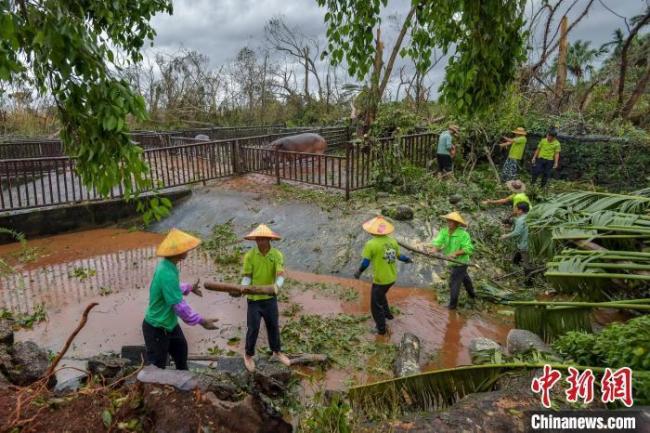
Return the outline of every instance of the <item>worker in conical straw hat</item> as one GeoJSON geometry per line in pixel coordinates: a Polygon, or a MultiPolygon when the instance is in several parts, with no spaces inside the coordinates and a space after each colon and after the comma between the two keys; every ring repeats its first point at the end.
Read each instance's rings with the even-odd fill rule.
{"type": "Polygon", "coordinates": [[[531,209],[532,205],[530,200],[526,193],[526,186],[521,180],[513,180],[506,182],[506,186],[511,192],[511,194],[500,199],[490,199],[484,200],[480,203],[484,205],[498,204],[496,205],[512,204],[512,213],[515,213],[519,204],[523,202],[528,204],[529,209],[531,209]]]}
{"type": "Polygon", "coordinates": [[[441,251],[444,255],[455,261],[449,263],[451,272],[450,279],[450,299],[448,309],[456,309],[458,302],[461,283],[463,284],[470,298],[475,299],[475,293],[472,281],[468,273],[468,267],[471,256],[474,250],[470,235],[466,229],[468,224],[458,212],[455,211],[440,217],[446,220],[448,226],[442,228],[432,243],[433,245],[431,252],[435,254],[441,251]]]}
{"type": "Polygon", "coordinates": [[[393,319],[386,296],[388,291],[397,280],[397,260],[407,263],[413,263],[409,256],[401,255],[399,245],[393,237],[389,236],[394,230],[394,226],[382,216],[377,216],[363,223],[362,228],[373,237],[366,242],[362,252],[362,263],[354,275],[357,280],[370,265],[373,270],[373,282],[371,288],[371,313],[376,325],[376,332],[381,335],[387,334],[386,321],[393,319]]]}
{"type": "MultiPolygon", "coordinates": [[[[271,245],[271,240],[281,240],[280,236],[264,224],[260,225],[244,237],[244,239],[255,241],[257,245],[245,254],[242,273],[242,285],[262,286],[275,285],[276,293],[284,284],[284,261],[282,253],[271,245]]],[[[247,369],[251,372],[255,370],[255,363],[253,358],[262,318],[266,326],[269,345],[273,353],[273,359],[278,361],[287,366],[291,365],[290,360],[281,350],[278,303],[275,295],[248,294],[247,299],[247,327],[244,362],[247,369]]]]}
{"type": "Polygon", "coordinates": [[[204,318],[190,307],[183,298],[191,292],[202,297],[199,287],[199,281],[193,284],[187,283],[180,283],[177,264],[187,257],[188,252],[200,245],[201,240],[180,230],[173,228],[159,245],[156,252],[160,259],[154,272],[149,291],[149,301],[142,327],[146,349],[146,357],[145,362],[165,369],[169,355],[173,360],[177,370],[187,370],[188,345],[182,330],[178,323],[179,316],[186,324],[193,326],[198,324],[207,329],[216,329],[215,323],[218,319],[210,319],[204,318]]]}
{"type": "Polygon", "coordinates": [[[517,178],[518,173],[525,150],[526,144],[527,144],[526,131],[523,127],[519,127],[512,131],[514,137],[512,138],[504,137],[502,142],[498,145],[503,149],[510,147],[507,158],[503,165],[501,177],[503,181],[509,181],[517,178]]]}

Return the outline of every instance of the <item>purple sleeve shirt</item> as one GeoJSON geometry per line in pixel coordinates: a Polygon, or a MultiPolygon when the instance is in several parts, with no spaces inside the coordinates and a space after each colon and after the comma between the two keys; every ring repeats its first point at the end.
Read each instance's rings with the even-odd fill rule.
{"type": "MultiPolygon", "coordinates": [[[[173,306],[174,311],[177,315],[180,318],[187,324],[192,326],[196,325],[200,323],[202,319],[201,315],[194,311],[186,301],[182,300],[181,302],[174,305],[173,306]]],[[[192,288],[192,284],[188,283],[180,283],[180,289],[184,296],[187,296],[190,292],[192,288]]]]}

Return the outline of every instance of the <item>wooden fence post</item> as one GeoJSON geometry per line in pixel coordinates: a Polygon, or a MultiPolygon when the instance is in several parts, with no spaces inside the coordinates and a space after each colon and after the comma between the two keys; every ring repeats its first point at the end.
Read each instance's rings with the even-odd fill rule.
{"type": "Polygon", "coordinates": [[[233,141],[232,153],[233,157],[233,174],[237,175],[238,173],[239,175],[239,153],[240,149],[239,144],[239,139],[238,141],[237,139],[233,141]]]}
{"type": "Polygon", "coordinates": [[[351,151],[351,144],[347,142],[346,147],[346,161],[345,165],[346,169],[345,192],[345,198],[347,202],[350,197],[350,180],[352,175],[351,171],[351,167],[350,160],[352,154],[351,151]]]}
{"type": "Polygon", "coordinates": [[[281,184],[280,174],[279,159],[279,152],[277,149],[273,149],[274,154],[275,166],[276,181],[277,185],[281,184]]]}

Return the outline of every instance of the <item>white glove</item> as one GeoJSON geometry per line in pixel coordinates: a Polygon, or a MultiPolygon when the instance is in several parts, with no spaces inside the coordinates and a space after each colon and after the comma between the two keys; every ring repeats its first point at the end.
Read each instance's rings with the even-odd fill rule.
{"type": "Polygon", "coordinates": [[[241,281],[240,285],[245,286],[250,286],[252,282],[252,281],[251,277],[247,276],[244,276],[241,281]]]}

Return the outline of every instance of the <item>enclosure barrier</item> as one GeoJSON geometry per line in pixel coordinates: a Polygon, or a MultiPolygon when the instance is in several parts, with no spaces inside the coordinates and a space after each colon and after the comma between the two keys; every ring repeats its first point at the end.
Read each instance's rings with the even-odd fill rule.
{"type": "MultiPolygon", "coordinates": [[[[222,140],[204,141],[193,138],[167,135],[156,139],[154,134],[144,135],[150,141],[143,153],[143,158],[150,168],[147,177],[149,186],[142,192],[166,190],[186,185],[247,173],[259,173],[275,177],[279,184],[282,180],[307,184],[344,191],[347,199],[351,192],[374,185],[374,172],[379,168],[394,169],[406,163],[426,167],[434,156],[437,136],[430,133],[405,136],[395,139],[383,139],[376,142],[343,143],[347,133],[339,128],[322,128],[316,131],[329,136],[334,143],[333,152],[324,154],[290,152],[273,149],[268,146],[275,139],[292,133],[288,132],[222,140]]],[[[105,198],[93,188],[86,187],[75,169],[75,159],[63,156],[50,156],[35,158],[0,159],[0,212],[121,198],[134,189],[134,185],[117,184],[105,198]]]]}

